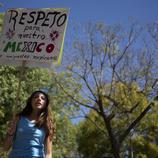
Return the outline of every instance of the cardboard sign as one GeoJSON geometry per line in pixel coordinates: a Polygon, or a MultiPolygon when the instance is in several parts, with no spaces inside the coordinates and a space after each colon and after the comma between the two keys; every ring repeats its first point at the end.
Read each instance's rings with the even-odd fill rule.
{"type": "Polygon", "coordinates": [[[64,37],[68,18],[68,14],[69,10],[60,8],[55,8],[51,9],[10,9],[5,13],[3,30],[0,42],[0,64],[20,65],[22,61],[26,61],[26,66],[45,67],[50,67],[53,63],[60,62],[62,54],[62,50],[64,41],[64,37]]]}

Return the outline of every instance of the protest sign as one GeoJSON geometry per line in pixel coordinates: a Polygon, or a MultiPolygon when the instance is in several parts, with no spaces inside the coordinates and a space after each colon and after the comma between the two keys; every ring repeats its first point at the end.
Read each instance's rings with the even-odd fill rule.
{"type": "Polygon", "coordinates": [[[68,18],[68,14],[69,10],[62,8],[53,8],[48,9],[10,9],[6,11],[4,19],[4,24],[0,42],[0,64],[15,65],[22,65],[22,61],[25,61],[25,66],[36,67],[51,67],[55,63],[59,63],[61,59],[65,32],[68,18]]]}

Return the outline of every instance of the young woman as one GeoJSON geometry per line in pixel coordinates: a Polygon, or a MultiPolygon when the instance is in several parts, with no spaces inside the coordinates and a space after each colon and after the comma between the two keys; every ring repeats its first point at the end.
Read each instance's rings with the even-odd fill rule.
{"type": "Polygon", "coordinates": [[[10,123],[9,126],[6,140],[4,146],[4,150],[8,151],[12,145],[12,149],[10,153],[9,158],[52,158],[52,140],[54,132],[54,126],[53,122],[51,118],[49,107],[49,99],[47,94],[42,91],[36,91],[28,98],[26,106],[10,123]]]}

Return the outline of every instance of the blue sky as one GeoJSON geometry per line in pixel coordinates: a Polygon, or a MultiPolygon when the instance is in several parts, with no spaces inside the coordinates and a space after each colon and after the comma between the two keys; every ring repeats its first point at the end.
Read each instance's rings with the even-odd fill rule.
{"type": "Polygon", "coordinates": [[[83,23],[87,21],[103,21],[108,24],[118,23],[119,22],[123,23],[128,21],[128,17],[133,17],[139,21],[140,23],[144,23],[149,22],[154,20],[158,20],[158,0],[1,0],[1,2],[4,6],[0,8],[0,12],[4,12],[6,9],[11,8],[64,8],[62,7],[70,8],[69,22],[73,21],[81,23],[83,23]]]}
{"type": "MultiPolygon", "coordinates": [[[[143,24],[151,22],[157,20],[158,22],[158,0],[1,0],[1,2],[4,6],[0,8],[0,12],[3,12],[9,8],[70,8],[70,11],[68,25],[68,32],[66,33],[66,37],[65,42],[69,39],[71,35],[69,33],[70,29],[69,29],[72,22],[75,22],[80,24],[85,23],[90,21],[99,22],[104,22],[107,24],[114,24],[118,23],[127,24],[129,19],[127,18],[132,17],[138,21],[139,23],[143,23],[143,24]]],[[[75,121],[73,122],[76,122],[76,118],[75,121]]]]}

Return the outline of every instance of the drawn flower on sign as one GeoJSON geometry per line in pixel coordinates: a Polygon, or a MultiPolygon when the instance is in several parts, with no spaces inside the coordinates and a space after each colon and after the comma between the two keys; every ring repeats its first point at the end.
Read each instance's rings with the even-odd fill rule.
{"type": "Polygon", "coordinates": [[[10,29],[6,32],[6,36],[8,39],[12,39],[15,34],[16,33],[12,30],[10,29]]]}
{"type": "Polygon", "coordinates": [[[55,41],[59,36],[59,32],[57,31],[53,31],[50,33],[50,37],[52,41],[55,41]]]}

